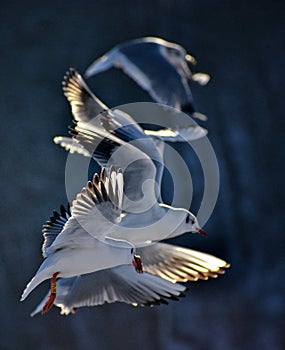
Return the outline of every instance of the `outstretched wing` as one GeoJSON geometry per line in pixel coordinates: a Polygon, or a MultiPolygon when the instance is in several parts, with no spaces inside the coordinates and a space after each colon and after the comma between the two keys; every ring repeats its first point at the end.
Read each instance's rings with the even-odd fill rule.
{"type": "MultiPolygon", "coordinates": [[[[61,314],[68,314],[76,309],[80,307],[101,305],[105,303],[123,302],[137,306],[150,306],[164,304],[168,304],[167,299],[179,300],[177,299],[185,295],[181,294],[187,289],[184,286],[172,283],[156,276],[146,273],[138,275],[131,266],[124,265],[110,269],[99,271],[95,273],[87,274],[72,278],[58,280],[57,285],[57,295],[54,303],[61,308],[61,314]]],[[[41,311],[43,305],[47,297],[47,295],[39,306],[35,310],[31,315],[32,316],[41,311]]]]}
{"type": "Polygon", "coordinates": [[[87,186],[83,188],[81,192],[76,197],[72,205],[72,216],[80,223],[83,228],[93,236],[100,239],[101,238],[105,239],[106,234],[112,232],[112,224],[119,224],[124,215],[122,211],[123,203],[123,185],[124,187],[123,176],[121,170],[116,171],[111,167],[109,176],[106,176],[106,172],[105,168],[102,168],[100,176],[96,173],[95,174],[92,182],[88,181],[87,186]]]}
{"type": "MultiPolygon", "coordinates": [[[[56,225],[54,231],[51,230],[50,225],[47,226],[48,230],[45,234],[46,239],[44,245],[44,254],[46,256],[57,250],[61,249],[67,246],[71,247],[86,246],[93,244],[95,238],[106,243],[106,235],[111,232],[114,225],[119,223],[124,215],[121,210],[123,197],[123,183],[121,171],[116,172],[112,169],[109,177],[106,176],[105,168],[103,168],[100,176],[96,173],[93,178],[93,180],[88,182],[72,203],[71,217],[66,221],[59,217],[52,227],[56,225]],[[55,236],[53,234],[56,228],[55,236]]],[[[116,246],[120,244],[121,240],[108,238],[108,244],[112,244],[116,246]]]]}
{"type": "Polygon", "coordinates": [[[189,113],[196,117],[200,118],[200,114],[195,114],[195,110],[191,91],[188,82],[189,79],[204,85],[209,81],[209,74],[201,73],[192,74],[187,64],[186,57],[190,57],[195,61],[190,55],[174,57],[174,58],[167,54],[167,50],[172,47],[174,51],[185,50],[177,44],[171,43],[159,38],[147,37],[129,41],[117,46],[93,62],[86,71],[85,76],[89,77],[112,67],[120,68],[141,87],[148,92],[154,101],[183,110],[187,113],[189,113]]]}
{"type": "MultiPolygon", "coordinates": [[[[133,208],[134,203],[142,200],[153,202],[153,198],[157,198],[155,180],[159,188],[160,187],[163,170],[163,161],[161,153],[153,140],[147,136],[139,125],[126,113],[120,110],[116,109],[103,111],[98,118],[94,118],[89,122],[78,120],[74,121],[74,126],[71,130],[75,141],[79,144],[102,166],[109,168],[110,164],[122,168],[124,174],[125,184],[124,191],[126,196],[130,199],[133,208]],[[146,192],[142,191],[143,185],[147,181],[146,192]]],[[[72,70],[69,76],[72,78],[66,80],[66,89],[69,89],[69,81],[71,81],[71,89],[76,84],[77,98],[73,101],[74,95],[69,96],[69,102],[84,105],[85,101],[78,98],[84,94],[78,91],[89,89],[80,75],[72,70]]],[[[56,142],[60,141],[57,137],[56,142]]]]}
{"type": "Polygon", "coordinates": [[[55,211],[53,212],[53,216],[51,216],[49,221],[46,222],[43,226],[42,232],[44,237],[44,242],[42,246],[42,252],[44,257],[48,256],[47,255],[46,251],[48,247],[52,244],[58,235],[62,230],[65,224],[71,216],[69,204],[66,210],[62,204],[60,207],[60,212],[55,211]]]}
{"type": "Polygon", "coordinates": [[[196,281],[200,279],[206,280],[210,277],[215,278],[224,273],[224,269],[230,266],[227,262],[212,255],[190,249],[163,243],[158,243],[152,245],[137,249],[138,254],[141,256],[144,266],[144,271],[156,275],[173,282],[177,282],[196,281]]]}
{"type": "Polygon", "coordinates": [[[98,115],[103,111],[109,108],[93,94],[79,73],[74,69],[70,68],[66,73],[62,82],[62,85],[64,93],[71,106],[73,116],[76,121],[83,121],[87,122],[98,115]]]}
{"type": "Polygon", "coordinates": [[[54,137],[54,143],[59,145],[72,154],[75,153],[82,155],[89,158],[92,156],[89,151],[85,148],[75,139],[70,137],[58,136],[56,137],[54,137]]]}

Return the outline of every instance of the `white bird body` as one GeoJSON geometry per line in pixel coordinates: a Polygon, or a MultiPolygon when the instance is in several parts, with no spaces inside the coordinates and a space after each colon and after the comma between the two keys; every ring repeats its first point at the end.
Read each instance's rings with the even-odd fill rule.
{"type": "MultiPolygon", "coordinates": [[[[24,291],[21,300],[24,300],[30,293],[35,288],[43,281],[54,276],[65,278],[88,273],[124,264],[132,264],[134,257],[134,245],[121,239],[113,239],[108,237],[104,234],[99,232],[98,236],[100,240],[95,237],[99,229],[103,230],[107,224],[99,226],[101,217],[98,210],[93,213],[94,224],[91,231],[87,231],[75,218],[70,216],[63,207],[61,210],[61,220],[58,213],[43,229],[45,240],[43,247],[43,255],[45,259],[35,275],[24,291]],[[64,222],[63,226],[60,224],[64,222]]],[[[110,198],[106,195],[105,191],[100,192],[94,187],[98,185],[98,180],[95,175],[93,184],[89,183],[89,191],[94,190],[93,203],[93,209],[96,207],[106,207],[108,204],[108,213],[114,213],[108,218],[120,217],[120,211],[110,202],[110,198]]],[[[110,227],[113,221],[108,221],[110,227]]],[[[116,200],[115,194],[112,200],[116,200]]],[[[85,193],[82,191],[81,196],[85,193]]],[[[101,220],[101,223],[105,220],[101,220]]]]}
{"type": "Polygon", "coordinates": [[[190,231],[196,231],[200,228],[196,219],[195,224],[191,225],[185,221],[190,212],[182,208],[174,208],[170,207],[166,209],[158,203],[148,211],[141,214],[136,214],[126,215],[118,226],[113,230],[108,233],[108,237],[116,239],[122,239],[132,243],[136,247],[141,247],[162,240],[176,237],[190,231]]]}
{"type": "MultiPolygon", "coordinates": [[[[224,268],[230,267],[224,260],[217,258],[212,255],[186,248],[176,246],[169,244],[159,243],[137,249],[144,263],[144,274],[142,275],[136,273],[130,266],[124,265],[87,274],[70,278],[64,278],[59,280],[57,294],[55,301],[55,305],[61,308],[61,314],[75,313],[75,309],[85,306],[90,306],[101,305],[105,303],[123,302],[137,306],[167,304],[167,298],[178,300],[177,299],[186,288],[175,282],[184,282],[191,281],[206,280],[210,277],[215,278],[224,273],[224,268]]],[[[31,315],[32,316],[41,311],[48,297],[47,295],[31,315]]]]}
{"type": "Polygon", "coordinates": [[[43,262],[33,278],[27,286],[22,296],[21,300],[24,300],[30,293],[34,289],[41,283],[46,280],[51,278],[54,274],[58,272],[58,276],[56,277],[66,278],[84,274],[101,270],[124,264],[132,264],[133,255],[131,252],[131,248],[127,249],[115,247],[114,245],[109,244],[105,244],[93,238],[93,246],[78,248],[63,248],[48,256],[43,262]]]}
{"type": "MultiPolygon", "coordinates": [[[[58,249],[71,239],[70,245],[72,245],[72,241],[80,230],[88,231],[89,235],[104,242],[110,238],[109,244],[119,241],[127,242],[131,244],[135,247],[142,247],[164,239],[171,238],[182,234],[186,232],[199,232],[204,234],[204,231],[200,228],[196,218],[192,213],[185,209],[172,207],[158,202],[154,195],[155,204],[145,211],[145,206],[148,201],[144,199],[152,196],[153,187],[145,191],[141,201],[134,202],[135,205],[130,204],[125,194],[124,174],[120,170],[116,171],[111,167],[109,175],[103,167],[100,178],[96,173],[92,182],[97,184],[92,187],[90,180],[72,203],[72,216],[65,225],[61,233],[55,240],[49,249],[55,248],[58,249]],[[106,196],[111,200],[103,205],[97,206],[98,191],[97,188],[106,193],[106,196]],[[73,235],[69,233],[74,231],[73,235]],[[97,227],[101,227],[99,231],[97,227]]],[[[135,177],[135,181],[131,181],[135,191],[135,187],[138,183],[138,179],[135,177]]],[[[131,185],[129,189],[131,195],[133,190],[131,185]]]]}

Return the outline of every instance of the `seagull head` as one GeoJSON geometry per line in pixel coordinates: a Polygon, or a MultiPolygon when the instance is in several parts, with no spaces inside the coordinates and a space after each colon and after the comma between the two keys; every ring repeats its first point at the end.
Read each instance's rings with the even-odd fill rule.
{"type": "Polygon", "coordinates": [[[187,210],[186,213],[185,218],[185,222],[186,228],[188,225],[190,229],[187,229],[192,232],[197,232],[204,236],[207,236],[206,232],[199,226],[198,221],[194,214],[187,210]]]}
{"type": "Polygon", "coordinates": [[[169,220],[173,220],[173,222],[177,222],[177,221],[181,224],[176,228],[175,233],[173,232],[170,237],[174,237],[181,234],[188,232],[198,233],[204,236],[207,236],[206,232],[201,228],[199,224],[197,219],[193,213],[188,210],[184,208],[178,208],[170,206],[166,204],[159,204],[159,205],[167,210],[169,216],[169,220]]]}
{"type": "Polygon", "coordinates": [[[169,45],[160,47],[161,53],[173,66],[175,66],[178,71],[181,74],[190,79],[192,75],[187,63],[191,63],[192,65],[196,65],[196,61],[194,57],[186,52],[186,50],[181,46],[177,44],[175,44],[169,43],[169,45]]]}

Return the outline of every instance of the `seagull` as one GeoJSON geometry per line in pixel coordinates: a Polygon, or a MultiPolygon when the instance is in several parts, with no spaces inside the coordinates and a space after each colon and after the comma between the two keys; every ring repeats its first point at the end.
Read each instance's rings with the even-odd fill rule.
{"type": "MultiPolygon", "coordinates": [[[[110,172],[106,178],[106,169],[101,176],[101,183],[107,186],[106,181],[122,189],[120,193],[120,208],[123,216],[117,226],[113,225],[112,230],[108,226],[108,237],[116,239],[123,239],[138,247],[160,240],[177,236],[187,232],[198,232],[203,235],[207,235],[199,225],[197,219],[190,211],[184,208],[175,208],[163,203],[160,194],[161,181],[164,167],[163,156],[163,148],[160,141],[146,135],[142,128],[127,114],[119,110],[106,110],[100,113],[98,118],[90,119],[89,110],[100,110],[102,106],[98,104],[98,100],[89,90],[79,73],[72,69],[67,74],[64,81],[64,92],[71,106],[74,119],[74,126],[71,130],[73,141],[67,145],[61,138],[55,138],[55,142],[66,148],[82,154],[82,150],[110,172]],[[121,170],[117,172],[112,170],[112,166],[121,170]],[[90,122],[86,122],[87,118],[90,122]]],[[[86,187],[73,204],[73,215],[84,228],[92,232],[92,218],[93,206],[96,210],[96,203],[92,204],[85,197],[86,187]]],[[[105,236],[99,236],[102,230],[93,237],[104,240],[105,236]]]]}
{"type": "MultiPolygon", "coordinates": [[[[72,219],[93,237],[105,243],[111,244],[117,240],[130,243],[136,248],[145,246],[164,239],[172,238],[187,232],[197,232],[206,237],[206,233],[199,225],[197,219],[191,212],[183,208],[176,208],[157,201],[157,195],[154,186],[148,186],[142,193],[140,188],[144,186],[144,181],[149,182],[148,176],[155,176],[155,168],[151,169],[152,162],[148,159],[144,158],[136,161],[134,167],[131,166],[123,173],[121,169],[116,170],[112,165],[108,175],[105,167],[102,168],[100,176],[95,174],[93,180],[93,185],[89,180],[87,184],[76,197],[72,204],[72,219]],[[101,191],[104,198],[106,197],[107,204],[98,206],[98,191],[101,191]],[[117,209],[110,211],[110,206],[117,209]],[[114,210],[116,214],[114,219],[114,210]]],[[[53,243],[53,249],[59,249],[66,244],[70,238],[69,230],[63,230],[53,243]]],[[[150,180],[152,185],[154,180],[150,180]]]]}
{"type": "MultiPolygon", "coordinates": [[[[43,227],[43,231],[44,241],[42,249],[44,260],[35,275],[28,284],[21,297],[21,301],[25,300],[28,295],[44,280],[50,279],[50,293],[46,302],[42,310],[42,314],[50,310],[56,297],[56,278],[67,278],[106,269],[125,264],[133,264],[137,272],[142,273],[142,266],[140,257],[135,254],[135,249],[133,245],[126,241],[118,239],[107,238],[98,240],[91,235],[63,208],[61,208],[61,222],[64,222],[64,226],[60,228],[60,232],[57,231],[59,225],[56,221],[52,219],[50,224],[43,227]]],[[[118,191],[112,193],[112,202],[105,189],[102,180],[99,184],[99,178],[95,173],[93,181],[88,182],[88,189],[92,195],[92,202],[97,208],[108,213],[108,218],[102,220],[102,216],[95,216],[101,212],[95,210],[93,220],[98,223],[92,229],[98,231],[113,222],[119,222],[121,214],[121,210],[115,204],[118,200],[118,191]]]]}
{"type": "MultiPolygon", "coordinates": [[[[70,68],[67,72],[62,83],[64,94],[70,103],[75,122],[89,123],[94,118],[102,113],[107,113],[111,114],[114,120],[122,114],[132,124],[136,124],[135,120],[129,115],[118,108],[111,110],[100,100],[94,95],[82,77],[74,68],[70,68]]],[[[174,142],[187,142],[199,139],[207,135],[207,130],[203,128],[193,121],[185,120],[185,118],[178,118],[177,111],[172,111],[164,114],[169,118],[172,118],[176,120],[174,128],[164,128],[157,130],[144,130],[144,133],[156,140],[174,142]]],[[[56,144],[59,144],[71,153],[77,153],[90,158],[89,152],[81,145],[70,137],[58,136],[53,139],[56,144]]]]}
{"type": "MultiPolygon", "coordinates": [[[[217,278],[219,274],[223,274],[230,265],[226,262],[209,254],[169,244],[161,243],[157,243],[149,246],[137,249],[137,252],[141,257],[144,263],[144,274],[138,275],[129,265],[123,265],[83,275],[59,279],[57,283],[57,293],[53,304],[61,308],[61,314],[67,315],[76,311],[79,307],[100,305],[107,303],[122,302],[136,306],[150,306],[164,304],[168,304],[167,299],[179,300],[177,298],[185,295],[183,293],[187,288],[176,282],[182,282],[202,280],[206,280],[210,277],[217,278]]],[[[71,215],[70,208],[65,209],[62,205],[59,213],[56,211],[44,227],[45,237],[54,237],[60,233],[71,215]]],[[[42,301],[30,315],[33,316],[41,312],[49,297],[48,293],[42,301]]]]}
{"type": "Polygon", "coordinates": [[[145,37],[139,39],[128,41],[115,47],[92,63],[86,71],[85,76],[89,78],[94,75],[107,70],[113,67],[120,68],[140,86],[148,92],[154,101],[174,107],[199,119],[206,120],[205,116],[195,111],[192,94],[188,82],[190,80],[195,81],[202,85],[207,84],[210,78],[209,74],[201,73],[192,74],[187,63],[196,64],[195,58],[191,55],[186,53],[185,49],[180,45],[166,41],[160,38],[152,37],[145,37]]]}

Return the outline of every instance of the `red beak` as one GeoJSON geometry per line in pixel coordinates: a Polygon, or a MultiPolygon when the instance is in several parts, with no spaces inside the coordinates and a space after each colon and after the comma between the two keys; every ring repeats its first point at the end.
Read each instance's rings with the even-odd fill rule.
{"type": "Polygon", "coordinates": [[[207,235],[207,234],[202,228],[198,228],[197,230],[201,235],[206,237],[207,235]]]}

